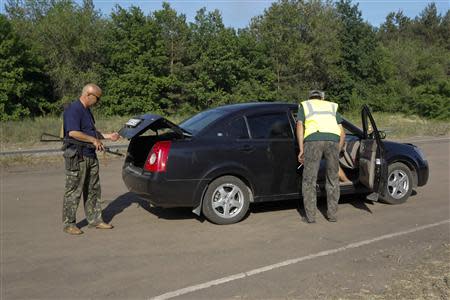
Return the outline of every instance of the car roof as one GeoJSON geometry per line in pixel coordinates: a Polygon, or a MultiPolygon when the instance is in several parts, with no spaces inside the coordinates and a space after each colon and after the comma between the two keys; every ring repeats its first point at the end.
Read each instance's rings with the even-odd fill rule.
{"type": "Polygon", "coordinates": [[[295,108],[299,105],[298,104],[279,102],[251,102],[247,103],[232,104],[221,106],[214,108],[214,110],[220,110],[230,112],[234,112],[250,110],[257,109],[276,109],[291,108],[295,108]]]}

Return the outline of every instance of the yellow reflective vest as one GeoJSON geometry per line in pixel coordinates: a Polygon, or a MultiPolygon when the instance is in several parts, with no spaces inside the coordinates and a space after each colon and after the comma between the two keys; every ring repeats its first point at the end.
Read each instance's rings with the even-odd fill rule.
{"type": "Polygon", "coordinates": [[[317,132],[326,133],[331,133],[340,136],[341,131],[339,126],[336,120],[336,113],[338,108],[338,104],[332,102],[321,100],[309,100],[301,102],[305,115],[305,120],[304,125],[305,129],[304,138],[305,138],[312,134],[317,132]]]}

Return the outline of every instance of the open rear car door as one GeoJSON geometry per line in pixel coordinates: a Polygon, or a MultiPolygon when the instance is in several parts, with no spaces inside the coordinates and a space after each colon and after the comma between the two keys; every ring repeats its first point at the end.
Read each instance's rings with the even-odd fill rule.
{"type": "Polygon", "coordinates": [[[360,183],[369,189],[372,193],[367,196],[367,199],[373,201],[378,201],[378,197],[386,193],[388,167],[385,158],[385,149],[379,132],[368,106],[364,105],[361,112],[363,132],[363,137],[361,140],[360,148],[359,171],[359,177],[360,183]],[[371,133],[369,129],[371,125],[371,133]]]}

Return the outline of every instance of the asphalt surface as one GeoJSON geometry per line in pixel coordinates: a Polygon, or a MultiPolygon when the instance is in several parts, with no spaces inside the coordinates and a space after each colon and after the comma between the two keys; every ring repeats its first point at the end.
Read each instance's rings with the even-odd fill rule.
{"type": "MultiPolygon", "coordinates": [[[[425,253],[440,252],[443,245],[450,243],[450,221],[449,142],[421,142],[420,146],[429,160],[431,173],[428,185],[418,188],[405,204],[396,206],[367,202],[360,196],[345,197],[341,199],[337,223],[329,223],[319,212],[316,225],[301,223],[296,201],[252,205],[250,215],[240,223],[226,226],[217,226],[193,215],[189,209],[166,209],[152,208],[126,190],[121,178],[121,159],[102,162],[101,179],[105,220],[115,225],[114,230],[87,229],[82,207],[78,211],[79,226],[86,232],[80,236],[70,236],[62,232],[61,219],[64,178],[62,165],[21,166],[1,170],[1,299],[147,299],[159,296],[166,299],[176,295],[181,299],[290,299],[345,298],[356,293],[368,296],[381,292],[400,274],[418,262],[425,253]]],[[[325,210],[325,201],[319,201],[321,211],[325,210]]]]}

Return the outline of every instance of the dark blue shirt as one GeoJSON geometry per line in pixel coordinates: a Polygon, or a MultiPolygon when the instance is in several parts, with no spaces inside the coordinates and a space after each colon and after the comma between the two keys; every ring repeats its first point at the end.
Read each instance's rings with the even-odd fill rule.
{"type": "MultiPolygon", "coordinates": [[[[97,137],[96,133],[95,122],[94,118],[89,108],[84,107],[80,100],[76,100],[69,105],[64,111],[64,136],[68,138],[68,133],[71,131],[79,131],[84,133],[90,136],[97,137]]],[[[83,147],[83,156],[92,157],[96,157],[95,149],[93,148],[83,147]]]]}

